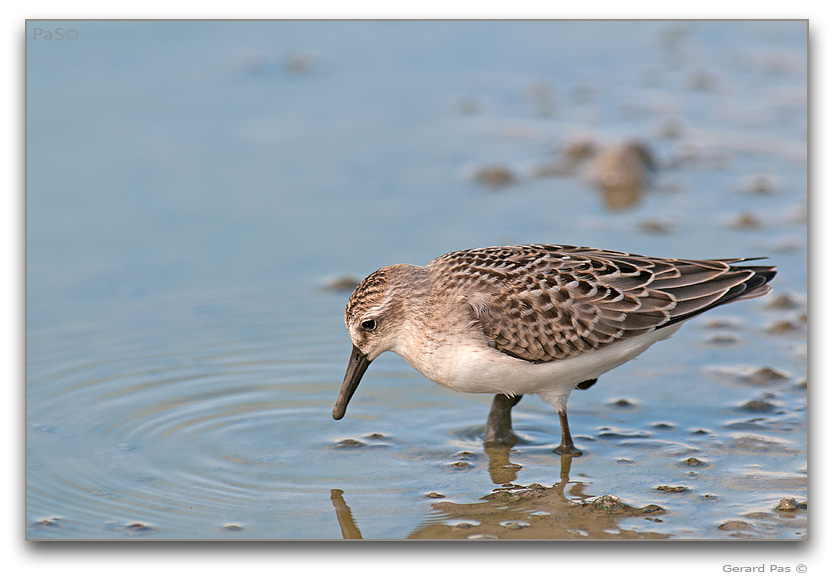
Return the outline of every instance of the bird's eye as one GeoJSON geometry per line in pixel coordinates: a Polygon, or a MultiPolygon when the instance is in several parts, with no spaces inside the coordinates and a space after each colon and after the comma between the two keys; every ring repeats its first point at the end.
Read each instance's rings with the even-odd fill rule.
{"type": "Polygon", "coordinates": [[[362,327],[366,330],[374,330],[376,327],[376,321],[373,319],[369,319],[367,320],[366,320],[361,323],[362,327]]]}

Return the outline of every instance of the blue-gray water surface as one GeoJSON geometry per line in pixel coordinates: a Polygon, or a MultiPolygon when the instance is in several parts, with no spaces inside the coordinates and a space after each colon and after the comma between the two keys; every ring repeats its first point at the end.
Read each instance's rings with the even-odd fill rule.
{"type": "Polygon", "coordinates": [[[604,539],[805,539],[807,534],[807,283],[807,31],[805,22],[179,22],[29,22],[27,29],[27,418],[27,536],[31,539],[336,539],[477,538],[604,539]],[[583,455],[567,463],[551,451],[560,439],[555,410],[537,398],[527,397],[514,410],[514,425],[523,440],[511,450],[484,449],[481,437],[491,397],[455,393],[434,385],[390,352],[372,364],[342,421],[330,417],[351,346],[342,319],[348,292],[335,283],[397,262],[423,264],[452,249],[527,242],[589,245],[653,255],[703,258],[765,255],[779,270],[771,296],[719,308],[688,323],[674,336],[570,398],[571,427],[583,455]],[[645,182],[619,198],[601,185],[600,160],[626,142],[641,142],[654,170],[636,169],[645,182]],[[77,32],[56,41],[58,29],[77,32]]]}

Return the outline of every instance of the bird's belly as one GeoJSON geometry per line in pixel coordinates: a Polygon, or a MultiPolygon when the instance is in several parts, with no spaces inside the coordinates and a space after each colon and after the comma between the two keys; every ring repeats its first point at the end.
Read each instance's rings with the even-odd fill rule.
{"type": "Polygon", "coordinates": [[[432,351],[431,356],[417,357],[402,356],[419,372],[437,384],[456,391],[472,393],[537,394],[545,393],[558,394],[567,394],[580,382],[595,378],[636,357],[655,342],[668,338],[679,328],[680,323],[566,359],[543,363],[533,363],[507,355],[495,349],[480,345],[454,345],[432,351]]]}

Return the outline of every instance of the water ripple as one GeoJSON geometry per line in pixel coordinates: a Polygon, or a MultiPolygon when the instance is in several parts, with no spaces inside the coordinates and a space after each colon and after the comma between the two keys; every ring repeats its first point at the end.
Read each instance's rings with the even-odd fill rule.
{"type": "MultiPolygon", "coordinates": [[[[128,315],[123,322],[86,320],[84,324],[30,330],[30,355],[28,361],[27,419],[28,504],[32,535],[78,532],[87,537],[108,537],[165,528],[167,537],[176,537],[182,515],[204,519],[209,535],[222,528],[221,515],[230,521],[257,519],[249,504],[272,507],[277,521],[289,517],[283,507],[299,494],[328,494],[332,484],[321,481],[333,465],[308,460],[330,445],[337,434],[328,413],[335,391],[329,369],[341,368],[344,345],[324,338],[320,326],[327,318],[312,312],[267,312],[261,318],[219,307],[165,325],[149,326],[128,315]],[[275,326],[265,325],[263,319],[271,319],[275,326]],[[303,327],[302,334],[287,331],[303,327]]],[[[201,537],[192,530],[182,536],[201,537]]]]}

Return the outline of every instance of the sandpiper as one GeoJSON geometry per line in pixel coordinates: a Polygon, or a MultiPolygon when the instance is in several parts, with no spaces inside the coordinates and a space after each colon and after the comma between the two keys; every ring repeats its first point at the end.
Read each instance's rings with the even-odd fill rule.
{"type": "Polygon", "coordinates": [[[590,388],[599,376],[638,356],[657,341],[670,337],[686,320],[722,304],[766,295],[771,289],[768,283],[776,274],[775,266],[738,264],[762,258],[693,260],[656,258],[616,251],[564,245],[517,245],[458,251],[442,255],[425,266],[402,264],[385,267],[369,275],[355,289],[346,306],[345,321],[353,346],[347,369],[333,412],[333,419],[341,419],[361,379],[371,362],[384,351],[394,351],[430,380],[449,389],[470,393],[495,393],[484,436],[485,445],[513,445],[517,440],[511,425],[511,408],[526,394],[536,394],[555,407],[560,419],[562,439],[555,453],[579,455],[570,435],[566,406],[571,391],[590,388]]]}

